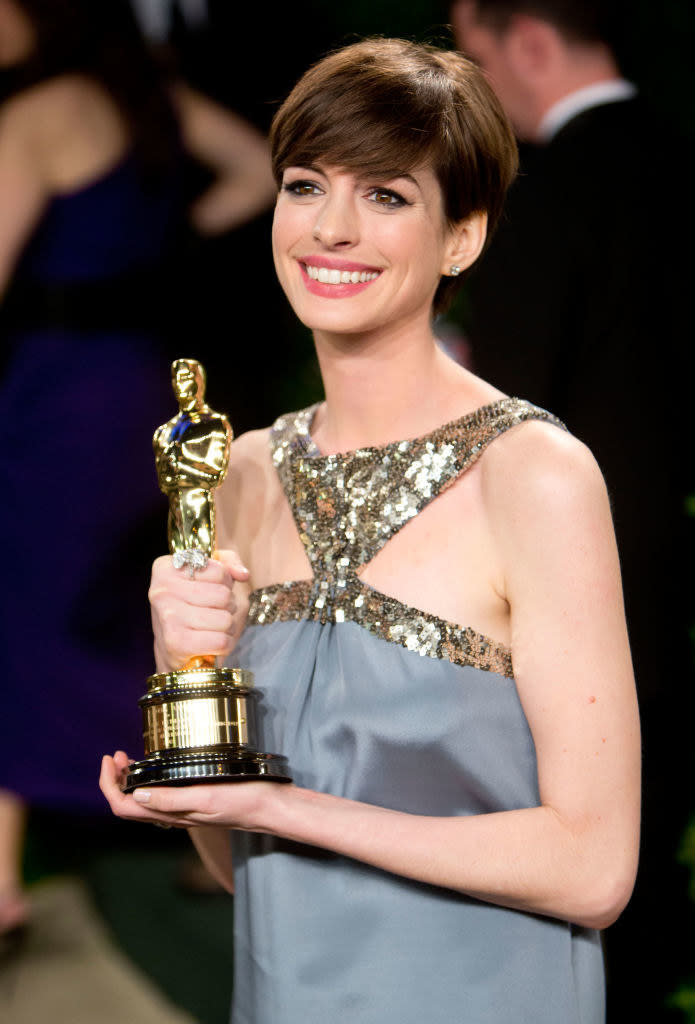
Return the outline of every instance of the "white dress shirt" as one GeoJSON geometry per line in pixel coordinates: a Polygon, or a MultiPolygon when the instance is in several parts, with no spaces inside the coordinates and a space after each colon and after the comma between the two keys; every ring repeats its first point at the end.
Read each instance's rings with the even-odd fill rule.
{"type": "Polygon", "coordinates": [[[570,93],[554,104],[544,115],[539,125],[538,132],[538,140],[546,144],[574,117],[586,110],[601,105],[634,98],[638,91],[634,84],[621,77],[594,83],[570,93]]]}

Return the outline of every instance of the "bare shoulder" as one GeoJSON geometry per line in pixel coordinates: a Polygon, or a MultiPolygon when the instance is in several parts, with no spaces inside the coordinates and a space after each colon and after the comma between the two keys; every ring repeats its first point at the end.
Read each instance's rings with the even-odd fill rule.
{"type": "Polygon", "coordinates": [[[262,429],[245,432],[231,443],[227,474],[221,488],[220,497],[224,503],[233,506],[252,504],[258,500],[260,494],[267,486],[268,477],[272,469],[269,445],[269,429],[262,429]]]}
{"type": "Polygon", "coordinates": [[[601,517],[610,516],[607,494],[603,476],[591,451],[574,436],[552,424],[539,421],[529,421],[514,427],[490,445],[481,462],[481,474],[484,497],[492,525],[514,532],[530,528],[542,531],[550,521],[572,523],[588,514],[601,517]]]}
{"type": "Polygon", "coordinates": [[[269,427],[250,431],[240,435],[233,441],[230,450],[230,458],[229,462],[230,472],[243,473],[247,471],[267,467],[270,457],[269,437],[270,433],[269,427]]]}
{"type": "Polygon", "coordinates": [[[35,86],[7,99],[0,108],[0,142],[5,145],[9,143],[19,144],[29,149],[40,145],[43,123],[51,124],[51,112],[56,105],[52,98],[51,82],[35,86]]]}
{"type": "Polygon", "coordinates": [[[127,142],[128,133],[115,103],[101,85],[87,77],[75,74],[66,74],[53,77],[10,98],[2,107],[2,131],[23,144],[51,184],[68,187],[81,183],[81,179],[101,170],[121,154],[127,142]]]}
{"type": "Polygon", "coordinates": [[[113,110],[114,105],[101,86],[87,77],[75,74],[65,74],[50,78],[9,98],[3,106],[3,118],[6,122],[42,137],[44,132],[56,132],[67,123],[71,123],[82,114],[87,106],[113,110]]]}
{"type": "Polygon", "coordinates": [[[240,435],[231,445],[228,469],[225,479],[219,490],[218,507],[221,545],[236,549],[244,560],[249,564],[253,535],[265,513],[273,467],[268,444],[269,429],[251,431],[240,435]]]}
{"type": "Polygon", "coordinates": [[[15,197],[30,194],[43,200],[53,191],[52,170],[56,152],[70,146],[70,136],[65,127],[66,120],[67,94],[75,91],[76,84],[72,76],[60,76],[43,82],[9,97],[0,107],[0,155],[5,177],[3,183],[6,195],[11,192],[15,197]]]}

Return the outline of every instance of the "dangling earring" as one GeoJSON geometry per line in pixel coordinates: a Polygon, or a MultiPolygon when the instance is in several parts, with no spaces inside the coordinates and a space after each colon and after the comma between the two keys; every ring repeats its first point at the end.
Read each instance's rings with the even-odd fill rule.
{"type": "Polygon", "coordinates": [[[461,267],[457,265],[452,265],[450,268],[450,274],[452,277],[456,277],[460,275],[462,271],[461,267]]]}

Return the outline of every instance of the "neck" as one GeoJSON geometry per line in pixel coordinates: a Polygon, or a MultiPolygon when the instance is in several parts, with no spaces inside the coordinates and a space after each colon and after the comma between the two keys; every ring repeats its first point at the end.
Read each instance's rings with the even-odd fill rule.
{"type": "Polygon", "coordinates": [[[536,95],[535,130],[531,135],[538,140],[538,133],[544,117],[553,106],[575,92],[587,86],[615,80],[621,78],[619,68],[609,48],[601,44],[589,46],[567,46],[558,52],[544,81],[539,84],[536,95]]]}
{"type": "Polygon", "coordinates": [[[187,412],[185,413],[202,412],[205,408],[205,404],[198,396],[187,399],[179,399],[179,408],[181,413],[187,412]]]}
{"type": "Polygon", "coordinates": [[[327,400],[317,414],[312,433],[320,449],[327,454],[418,436],[457,416],[479,404],[473,395],[475,378],[443,353],[438,346],[429,324],[422,323],[419,330],[391,331],[378,337],[334,336],[324,332],[315,332],[315,342],[327,400]],[[466,389],[472,394],[467,404],[466,389]]]}

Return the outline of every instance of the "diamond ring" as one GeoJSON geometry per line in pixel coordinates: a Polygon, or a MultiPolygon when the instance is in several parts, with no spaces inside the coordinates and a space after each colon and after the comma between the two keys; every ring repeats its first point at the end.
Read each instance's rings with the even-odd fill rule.
{"type": "Polygon", "coordinates": [[[205,569],[208,562],[208,556],[204,551],[198,548],[190,548],[192,549],[178,550],[173,553],[173,564],[176,569],[185,569],[190,578],[194,577],[196,571],[205,569]]]}

